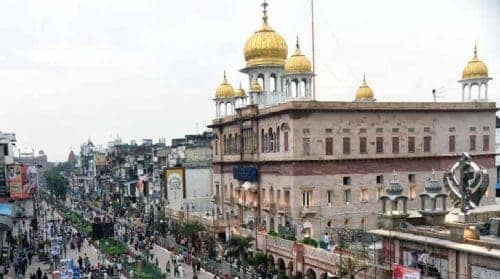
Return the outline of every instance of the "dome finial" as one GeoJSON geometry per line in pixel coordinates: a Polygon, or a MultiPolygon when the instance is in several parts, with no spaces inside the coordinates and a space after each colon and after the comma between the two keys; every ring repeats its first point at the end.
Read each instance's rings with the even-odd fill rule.
{"type": "Polygon", "coordinates": [[[263,8],[263,18],[262,18],[264,22],[264,24],[267,24],[267,18],[268,20],[267,11],[267,6],[269,5],[266,0],[263,0],[263,3],[261,5],[263,8]]]}
{"type": "Polygon", "coordinates": [[[366,81],[366,77],[364,73],[363,75],[363,85],[367,85],[366,81]]]}
{"type": "Polygon", "coordinates": [[[474,47],[474,58],[478,59],[477,58],[477,44],[475,44],[474,47]]]}
{"type": "Polygon", "coordinates": [[[299,49],[300,49],[299,38],[300,37],[296,36],[296,48],[299,49]]]}
{"type": "Polygon", "coordinates": [[[224,78],[223,82],[226,83],[227,83],[226,70],[224,70],[223,78],[224,78]]]}

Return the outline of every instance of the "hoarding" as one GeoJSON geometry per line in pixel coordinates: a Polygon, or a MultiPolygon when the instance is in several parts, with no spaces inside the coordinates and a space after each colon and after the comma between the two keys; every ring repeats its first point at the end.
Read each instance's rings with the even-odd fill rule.
{"type": "Polygon", "coordinates": [[[392,278],[395,279],[420,279],[420,270],[418,269],[407,267],[402,265],[394,264],[392,266],[393,274],[392,278]]]}
{"type": "Polygon", "coordinates": [[[16,199],[20,199],[22,195],[23,191],[23,180],[22,176],[23,166],[18,164],[13,164],[15,165],[8,165],[7,167],[8,179],[8,183],[10,190],[10,194],[11,198],[16,199]]]}
{"type": "Polygon", "coordinates": [[[165,172],[165,182],[168,199],[171,208],[175,209],[179,209],[182,207],[183,201],[186,197],[185,174],[185,169],[182,167],[178,167],[174,168],[168,168],[165,172]]]}
{"type": "Polygon", "coordinates": [[[10,190],[10,197],[13,199],[30,199],[36,190],[37,186],[37,170],[35,166],[31,166],[15,164],[13,165],[8,165],[7,168],[8,178],[8,182],[10,190]]]}

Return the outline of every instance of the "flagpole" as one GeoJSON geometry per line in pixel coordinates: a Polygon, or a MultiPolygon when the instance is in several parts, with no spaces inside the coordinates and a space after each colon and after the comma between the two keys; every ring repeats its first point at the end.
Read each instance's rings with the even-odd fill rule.
{"type": "MultiPolygon", "coordinates": [[[[315,59],[315,37],[314,18],[314,0],[311,0],[311,29],[312,49],[312,69],[314,74],[315,72],[315,64],[316,66],[315,59]]],[[[316,77],[314,76],[312,77],[313,87],[313,93],[312,91],[313,100],[316,100],[316,77]]]]}

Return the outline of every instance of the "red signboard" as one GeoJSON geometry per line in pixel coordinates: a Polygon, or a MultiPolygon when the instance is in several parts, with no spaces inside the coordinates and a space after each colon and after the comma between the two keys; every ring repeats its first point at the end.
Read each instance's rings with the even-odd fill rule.
{"type": "Polygon", "coordinates": [[[408,267],[396,264],[392,265],[393,274],[392,278],[395,279],[420,279],[420,270],[418,269],[408,267]]]}
{"type": "Polygon", "coordinates": [[[37,186],[37,172],[36,167],[32,166],[22,165],[14,164],[16,165],[9,165],[7,169],[8,175],[8,179],[10,190],[10,197],[13,199],[30,199],[36,190],[37,186]]]}

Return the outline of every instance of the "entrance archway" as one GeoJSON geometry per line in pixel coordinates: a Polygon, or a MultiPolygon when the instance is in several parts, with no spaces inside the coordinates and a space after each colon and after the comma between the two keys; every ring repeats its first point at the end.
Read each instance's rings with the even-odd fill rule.
{"type": "Polygon", "coordinates": [[[286,268],[284,260],[282,258],[278,258],[277,263],[277,267],[278,271],[282,271],[285,272],[286,270],[286,268]]]}
{"type": "Polygon", "coordinates": [[[306,278],[309,279],[316,279],[316,272],[311,268],[309,268],[306,273],[306,278]]]}

